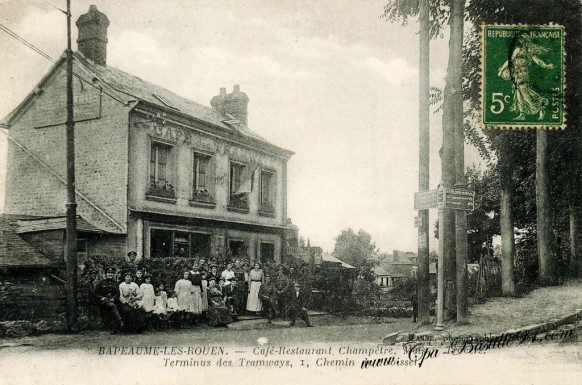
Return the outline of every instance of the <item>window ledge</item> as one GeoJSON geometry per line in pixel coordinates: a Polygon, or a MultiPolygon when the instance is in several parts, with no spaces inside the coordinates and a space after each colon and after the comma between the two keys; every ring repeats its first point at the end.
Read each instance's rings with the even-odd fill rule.
{"type": "Polygon", "coordinates": [[[248,208],[244,208],[232,206],[228,205],[227,208],[228,211],[240,213],[248,214],[250,210],[248,208]]]}
{"type": "Polygon", "coordinates": [[[216,203],[208,201],[194,200],[190,200],[189,203],[189,205],[193,207],[208,208],[210,209],[215,208],[216,204],[216,203]]]}
{"type": "Polygon", "coordinates": [[[275,218],[277,213],[269,211],[265,211],[259,210],[259,216],[275,218]]]}
{"type": "Polygon", "coordinates": [[[148,194],[146,194],[146,200],[160,202],[165,203],[174,204],[178,201],[177,200],[176,198],[164,197],[156,195],[148,194]]]}

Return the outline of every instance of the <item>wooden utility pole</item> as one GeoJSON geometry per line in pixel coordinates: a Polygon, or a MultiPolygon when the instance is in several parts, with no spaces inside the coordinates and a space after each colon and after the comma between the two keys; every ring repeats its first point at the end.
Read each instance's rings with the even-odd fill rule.
{"type": "MultiPolygon", "coordinates": [[[[429,5],[429,0],[420,0],[419,20],[420,26],[419,95],[419,192],[429,191],[430,149],[430,134],[429,130],[430,114],[430,91],[429,84],[430,74],[429,70],[430,66],[429,5]]],[[[430,324],[430,296],[429,253],[429,209],[419,210],[418,239],[418,274],[417,278],[418,320],[420,324],[430,324]]]]}
{"type": "MultiPolygon", "coordinates": [[[[455,215],[452,209],[440,207],[439,212],[439,247],[438,274],[438,294],[437,321],[436,330],[442,330],[444,321],[453,319],[456,310],[455,287],[456,273],[455,246],[455,215]]],[[[461,67],[459,61],[455,55],[456,51],[455,45],[458,40],[455,36],[456,32],[454,24],[454,19],[451,14],[449,21],[450,30],[449,47],[449,57],[447,69],[447,77],[444,91],[443,112],[443,140],[441,152],[441,162],[442,170],[441,189],[453,189],[455,182],[455,110],[454,105],[455,93],[461,91],[454,88],[455,71],[461,67]]]]}
{"type": "Polygon", "coordinates": [[[66,100],[67,110],[66,135],[67,188],[66,218],[65,257],[67,268],[67,278],[66,282],[67,298],[67,318],[69,331],[75,331],[78,319],[78,310],[77,291],[78,287],[77,272],[77,237],[76,214],[75,189],[75,160],[74,137],[73,84],[73,61],[71,45],[71,19],[70,0],[67,0],[67,40],[66,63],[66,100]]]}
{"type": "MultiPolygon", "coordinates": [[[[451,82],[454,90],[452,94],[454,115],[453,120],[455,143],[455,189],[467,190],[464,162],[464,123],[462,86],[463,82],[462,69],[462,57],[464,13],[464,0],[452,0],[451,5],[451,36],[454,59],[457,64],[454,68],[453,75],[451,82]]],[[[468,315],[467,270],[467,212],[463,210],[455,210],[456,231],[455,235],[456,271],[456,303],[457,323],[466,323],[468,315]]]]}

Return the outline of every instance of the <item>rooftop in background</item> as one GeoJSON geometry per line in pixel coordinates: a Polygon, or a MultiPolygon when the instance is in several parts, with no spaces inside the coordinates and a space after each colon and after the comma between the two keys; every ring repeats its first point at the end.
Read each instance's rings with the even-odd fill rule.
{"type": "Polygon", "coordinates": [[[333,263],[342,265],[342,267],[350,269],[355,269],[355,267],[344,262],[328,253],[323,253],[322,256],[322,262],[333,263]]]}
{"type": "Polygon", "coordinates": [[[15,231],[16,221],[34,218],[29,216],[16,215],[0,214],[0,233],[2,233],[2,237],[0,237],[0,267],[44,267],[57,264],[50,259],[46,257],[18,235],[15,231]]]}

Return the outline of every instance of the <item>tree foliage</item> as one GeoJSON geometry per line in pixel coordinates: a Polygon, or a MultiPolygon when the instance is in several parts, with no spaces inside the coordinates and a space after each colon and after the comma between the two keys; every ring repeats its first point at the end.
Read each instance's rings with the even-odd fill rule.
{"type": "Polygon", "coordinates": [[[372,261],[372,256],[376,248],[375,244],[372,240],[371,235],[364,230],[360,229],[357,234],[351,228],[342,231],[341,234],[336,237],[336,243],[332,254],[337,258],[357,268],[362,269],[369,266],[372,261]]]}
{"type": "MultiPolygon", "coordinates": [[[[512,132],[496,130],[481,130],[479,122],[481,87],[480,29],[482,24],[528,24],[539,25],[554,23],[563,25],[566,30],[565,48],[566,54],[566,83],[565,105],[568,125],[566,131],[549,131],[548,136],[548,147],[551,214],[555,239],[570,239],[570,224],[573,216],[582,223],[580,212],[582,204],[582,146],[580,97],[582,93],[582,41],[581,2],[577,0],[471,0],[465,2],[465,19],[467,28],[464,39],[463,60],[463,97],[465,102],[464,123],[466,141],[475,147],[491,169],[493,174],[499,175],[499,153],[502,143],[509,146],[515,161],[510,166],[515,188],[513,205],[514,215],[514,226],[522,230],[519,241],[520,245],[534,245],[537,234],[537,214],[535,190],[535,179],[536,139],[535,130],[512,132]]],[[[381,16],[388,21],[406,24],[418,14],[418,0],[389,0],[381,16]]],[[[441,36],[449,17],[449,0],[429,0],[431,23],[431,34],[433,38],[441,36]]],[[[469,221],[474,221],[473,225],[478,225],[480,213],[474,213],[469,221]]],[[[482,236],[472,233],[475,248],[482,236]]],[[[525,253],[536,252],[535,248],[526,247],[525,253]]],[[[578,256],[580,271],[582,265],[578,256]]]]}

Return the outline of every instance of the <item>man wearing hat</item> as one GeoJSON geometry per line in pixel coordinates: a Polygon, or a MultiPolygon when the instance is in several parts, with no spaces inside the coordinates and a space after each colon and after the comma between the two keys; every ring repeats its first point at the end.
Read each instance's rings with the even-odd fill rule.
{"type": "Polygon", "coordinates": [[[288,309],[288,297],[290,293],[291,287],[291,283],[287,275],[286,269],[282,264],[279,268],[277,279],[275,284],[277,297],[276,299],[278,311],[277,312],[283,317],[289,314],[285,314],[288,309]]]}
{"type": "Polygon", "coordinates": [[[259,289],[258,296],[262,303],[262,307],[263,311],[267,314],[267,323],[270,324],[274,315],[276,307],[275,298],[276,300],[276,289],[272,283],[271,279],[269,275],[265,275],[264,280],[259,289]]]}
{"type": "Polygon", "coordinates": [[[134,282],[140,287],[142,283],[146,282],[145,281],[144,271],[141,269],[137,269],[135,275],[135,277],[134,282]]]}
{"type": "Polygon", "coordinates": [[[106,278],[99,282],[93,293],[95,300],[99,303],[101,316],[110,330],[112,334],[117,333],[124,326],[117,305],[119,298],[119,293],[118,284],[114,279],[115,270],[109,267],[106,271],[106,278]]]}
{"type": "Polygon", "coordinates": [[[301,319],[305,321],[307,327],[312,327],[308,316],[307,305],[308,299],[305,291],[301,289],[301,284],[298,282],[294,282],[294,290],[288,298],[290,309],[290,314],[291,322],[289,326],[294,326],[297,316],[299,315],[301,319]]]}

